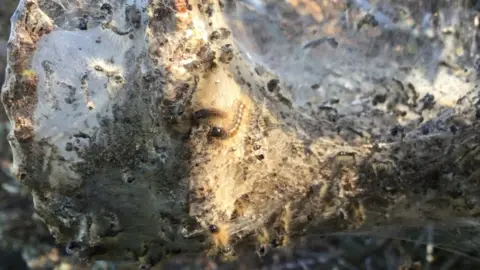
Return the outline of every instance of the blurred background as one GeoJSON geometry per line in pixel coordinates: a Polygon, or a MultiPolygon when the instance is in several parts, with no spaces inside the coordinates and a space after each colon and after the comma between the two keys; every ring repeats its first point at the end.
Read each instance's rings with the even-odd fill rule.
{"type": "MultiPolygon", "coordinates": [[[[476,79],[478,52],[478,37],[480,1],[470,0],[237,0],[239,4],[236,10],[227,11],[233,33],[249,57],[271,69],[295,87],[294,98],[300,108],[330,100],[329,107],[341,96],[345,108],[337,107],[338,111],[345,114],[354,113],[357,105],[363,109],[362,99],[373,92],[364,91],[372,86],[360,76],[367,65],[372,71],[368,80],[374,80],[394,74],[402,80],[411,82],[422,95],[435,95],[438,104],[448,104],[471,89],[476,79]],[[395,69],[389,65],[395,61],[395,69]],[[363,89],[359,95],[357,88],[363,89]]],[[[438,248],[433,252],[433,236],[443,238],[433,232],[433,226],[395,235],[385,235],[389,231],[366,234],[345,234],[306,237],[307,248],[297,252],[291,252],[289,269],[306,269],[302,263],[306,263],[308,258],[330,255],[337,259],[337,269],[480,269],[479,247],[480,240],[472,238],[472,246],[438,248]],[[320,255],[319,249],[325,250],[320,255]]],[[[11,153],[6,137],[10,128],[6,115],[0,105],[0,269],[136,269],[132,265],[109,262],[96,262],[93,266],[66,255],[65,247],[57,245],[42,222],[35,216],[29,193],[15,181],[10,172],[11,153]]],[[[3,83],[7,52],[6,44],[10,29],[10,18],[19,1],[0,0],[0,82],[3,83]]],[[[193,260],[192,256],[184,256],[167,265],[165,269],[181,269],[187,265],[196,265],[196,269],[214,269],[211,262],[193,260]]],[[[253,264],[247,257],[241,258],[233,268],[253,264]]],[[[439,108],[430,111],[432,115],[438,112],[439,108]]],[[[274,261],[265,259],[263,263],[268,264],[274,261]]],[[[403,118],[410,112],[401,112],[403,118]]],[[[443,241],[448,244],[448,236],[443,241]]]]}

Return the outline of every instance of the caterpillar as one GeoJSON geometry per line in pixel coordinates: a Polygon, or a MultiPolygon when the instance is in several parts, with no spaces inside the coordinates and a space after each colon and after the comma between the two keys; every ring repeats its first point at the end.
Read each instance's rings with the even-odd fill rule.
{"type": "Polygon", "coordinates": [[[227,116],[226,112],[217,109],[209,108],[203,108],[205,109],[201,109],[194,112],[192,116],[193,120],[193,122],[198,124],[201,119],[204,119],[213,117],[226,118],[227,116]]]}
{"type": "Polygon", "coordinates": [[[186,12],[188,8],[189,5],[188,0],[174,0],[174,6],[176,11],[179,12],[186,12]]]}
{"type": "Polygon", "coordinates": [[[228,131],[229,136],[234,136],[238,131],[241,125],[241,123],[243,119],[245,107],[245,104],[241,102],[240,102],[235,119],[235,121],[233,125],[228,131]]]}
{"type": "Polygon", "coordinates": [[[190,24],[192,19],[191,16],[188,11],[192,8],[188,1],[189,0],[174,0],[174,8],[177,25],[177,29],[181,30],[185,30],[190,24]]]}
{"type": "Polygon", "coordinates": [[[234,121],[232,126],[227,130],[221,127],[215,126],[212,127],[210,132],[210,136],[219,138],[224,139],[234,136],[238,131],[240,128],[243,119],[245,107],[244,103],[240,102],[240,104],[235,116],[234,121]]]}

